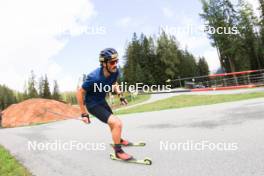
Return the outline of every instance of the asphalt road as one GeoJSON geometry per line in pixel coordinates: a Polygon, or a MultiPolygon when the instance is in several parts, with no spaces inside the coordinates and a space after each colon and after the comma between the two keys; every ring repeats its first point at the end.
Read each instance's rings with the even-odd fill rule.
{"type": "Polygon", "coordinates": [[[41,176],[134,176],[157,176],[161,175],[170,176],[264,176],[264,98],[257,99],[203,106],[154,112],[125,115],[121,117],[125,127],[123,132],[128,139],[135,141],[144,140],[147,144],[145,147],[137,148],[136,147],[126,148],[127,152],[133,154],[135,157],[142,158],[146,156],[152,158],[153,162],[152,166],[140,165],[115,161],[109,159],[109,153],[112,151],[109,145],[111,138],[108,127],[94,118],[91,125],[86,125],[77,120],[69,120],[36,126],[5,129],[0,129],[0,143],[10,150],[34,175],[41,176]],[[86,143],[86,149],[80,150],[73,146],[73,150],[69,150],[69,145],[71,142],[83,147],[86,143]],[[58,145],[64,145],[64,150],[59,148],[58,145]],[[35,151],[33,145],[35,141],[36,146],[35,151]]]}

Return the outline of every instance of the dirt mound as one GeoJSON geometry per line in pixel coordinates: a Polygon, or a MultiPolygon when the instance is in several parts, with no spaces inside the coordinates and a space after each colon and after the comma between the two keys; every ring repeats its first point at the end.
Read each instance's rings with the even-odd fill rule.
{"type": "Polygon", "coordinates": [[[79,116],[80,114],[80,109],[76,107],[57,101],[53,100],[36,98],[37,99],[30,99],[22,102],[18,104],[14,104],[10,106],[1,113],[3,113],[2,120],[2,127],[12,127],[28,125],[32,124],[48,122],[66,119],[75,118],[79,116]]]}

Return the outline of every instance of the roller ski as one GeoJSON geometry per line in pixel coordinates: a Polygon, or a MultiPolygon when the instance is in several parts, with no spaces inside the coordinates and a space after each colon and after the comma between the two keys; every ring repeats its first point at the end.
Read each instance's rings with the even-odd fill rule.
{"type": "MultiPolygon", "coordinates": [[[[126,140],[121,139],[121,143],[119,143],[123,146],[128,147],[129,146],[142,147],[146,145],[146,143],[141,141],[137,142],[130,142],[126,140]]],[[[109,145],[114,146],[113,142],[112,144],[109,145]]]]}
{"type": "Polygon", "coordinates": [[[152,163],[151,159],[146,157],[146,158],[139,160],[141,159],[137,159],[133,158],[133,157],[127,160],[124,160],[117,157],[116,156],[113,152],[112,154],[111,152],[110,157],[113,161],[114,160],[126,162],[131,163],[142,164],[147,165],[151,165],[152,163]]]}
{"type": "Polygon", "coordinates": [[[148,158],[146,158],[142,160],[135,159],[134,157],[124,152],[121,147],[121,144],[115,144],[113,147],[113,148],[115,152],[116,153],[111,153],[110,156],[111,159],[114,160],[122,161],[130,163],[135,163],[140,164],[151,165],[152,163],[152,161],[148,158]]]}

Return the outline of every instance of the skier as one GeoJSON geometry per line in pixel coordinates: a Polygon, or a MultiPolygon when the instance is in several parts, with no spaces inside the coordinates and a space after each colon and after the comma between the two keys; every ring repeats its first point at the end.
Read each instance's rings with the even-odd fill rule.
{"type": "Polygon", "coordinates": [[[124,152],[121,146],[123,145],[125,146],[131,143],[121,138],[122,127],[122,123],[120,119],[115,116],[112,111],[105,99],[106,93],[103,88],[103,91],[95,90],[96,84],[99,88],[101,83],[102,86],[111,86],[115,92],[119,97],[122,104],[127,106],[127,100],[123,96],[117,82],[117,79],[119,75],[119,70],[117,66],[118,62],[118,54],[116,50],[112,48],[106,48],[100,52],[99,59],[100,63],[100,67],[95,70],[89,74],[79,90],[77,92],[77,99],[80,106],[81,114],[83,122],[90,124],[89,113],[93,115],[101,121],[109,125],[112,134],[112,138],[114,143],[113,148],[115,152],[116,157],[123,160],[127,161],[133,159],[132,156],[124,152]]]}

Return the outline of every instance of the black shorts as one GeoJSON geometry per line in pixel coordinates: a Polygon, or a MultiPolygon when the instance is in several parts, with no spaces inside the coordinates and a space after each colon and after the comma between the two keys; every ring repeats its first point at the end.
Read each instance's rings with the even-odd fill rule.
{"type": "Polygon", "coordinates": [[[88,111],[97,118],[101,121],[105,123],[107,123],[109,118],[113,113],[111,109],[107,103],[108,102],[105,102],[98,104],[94,106],[91,108],[90,108],[86,106],[88,111]]]}

